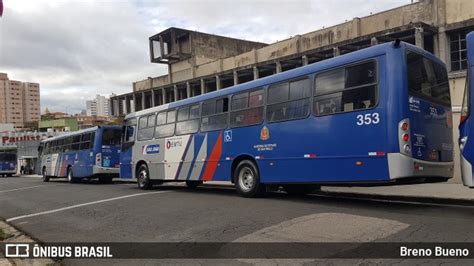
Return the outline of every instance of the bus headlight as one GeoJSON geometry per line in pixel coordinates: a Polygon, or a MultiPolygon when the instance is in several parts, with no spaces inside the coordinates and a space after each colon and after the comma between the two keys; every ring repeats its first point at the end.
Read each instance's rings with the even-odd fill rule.
{"type": "Polygon", "coordinates": [[[101,166],[102,157],[101,153],[97,153],[96,156],[96,166],[101,166]]]}
{"type": "Polygon", "coordinates": [[[464,137],[460,139],[460,149],[462,152],[467,142],[468,138],[469,137],[465,136],[464,137]]]}

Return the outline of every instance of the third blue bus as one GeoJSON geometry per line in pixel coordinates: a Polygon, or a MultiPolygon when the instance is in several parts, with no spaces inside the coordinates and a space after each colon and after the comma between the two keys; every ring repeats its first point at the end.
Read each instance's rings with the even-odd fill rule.
{"type": "Polygon", "coordinates": [[[97,178],[102,182],[111,182],[113,177],[118,177],[119,169],[121,130],[121,126],[98,126],[50,138],[41,142],[39,149],[38,169],[43,177],[43,181],[47,182],[52,178],[67,177],[68,181],[72,183],[79,181],[85,178],[97,178]]]}

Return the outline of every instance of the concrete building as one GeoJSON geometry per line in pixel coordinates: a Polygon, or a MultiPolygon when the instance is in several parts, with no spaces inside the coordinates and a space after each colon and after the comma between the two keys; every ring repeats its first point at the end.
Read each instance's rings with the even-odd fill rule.
{"type": "Polygon", "coordinates": [[[38,83],[33,83],[10,80],[6,73],[0,73],[0,123],[10,123],[14,124],[15,128],[20,129],[24,128],[27,123],[39,121],[40,117],[40,88],[38,83]]]}
{"type": "Polygon", "coordinates": [[[110,100],[104,96],[98,95],[95,96],[97,97],[93,100],[86,101],[86,115],[89,116],[101,116],[106,117],[110,116],[110,100]]]}
{"type": "MultiPolygon", "coordinates": [[[[168,29],[149,38],[150,58],[152,63],[168,64],[168,75],[144,79],[133,83],[133,92],[112,97],[112,114],[118,116],[181,99],[228,87],[357,50],[379,43],[391,41],[397,39],[414,44],[433,53],[443,60],[448,66],[453,109],[454,139],[456,144],[458,136],[457,127],[466,77],[466,34],[474,29],[474,1],[464,0],[421,0],[417,2],[364,17],[358,18],[336,25],[300,35],[268,45],[260,43],[250,42],[175,28],[168,29]]],[[[455,181],[460,182],[458,161],[459,151],[455,150],[455,181]]]]}

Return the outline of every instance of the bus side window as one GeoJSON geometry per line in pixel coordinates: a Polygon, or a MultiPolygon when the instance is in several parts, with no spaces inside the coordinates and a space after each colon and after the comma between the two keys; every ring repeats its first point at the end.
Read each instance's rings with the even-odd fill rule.
{"type": "Polygon", "coordinates": [[[273,122],[297,119],[303,118],[307,116],[309,112],[309,98],[311,94],[311,84],[310,79],[307,78],[275,85],[269,87],[267,99],[268,100],[266,117],[269,122],[273,122]]]}
{"type": "Polygon", "coordinates": [[[199,130],[199,122],[200,118],[199,111],[199,105],[194,105],[192,106],[184,107],[178,110],[178,114],[176,126],[176,135],[179,135],[195,133],[199,130]]]}
{"type": "Polygon", "coordinates": [[[139,122],[139,126],[137,139],[140,140],[149,140],[153,138],[155,125],[156,116],[157,115],[153,114],[152,115],[144,116],[145,117],[140,117],[139,122]]]}
{"type": "Polygon", "coordinates": [[[258,124],[263,122],[263,98],[264,90],[260,89],[255,91],[236,94],[232,96],[231,110],[230,121],[230,127],[236,127],[245,126],[258,124]]]}
{"type": "Polygon", "coordinates": [[[175,110],[169,110],[171,111],[166,111],[160,112],[157,116],[156,121],[156,125],[154,135],[155,133],[155,138],[160,138],[173,136],[175,128],[176,112],[175,110]]]}
{"type": "Polygon", "coordinates": [[[227,128],[228,120],[229,102],[229,98],[221,98],[221,99],[205,101],[202,105],[201,132],[205,132],[208,131],[219,130],[227,128]]]}
{"type": "Polygon", "coordinates": [[[365,109],[374,107],[377,102],[377,85],[376,66],[375,61],[370,61],[351,66],[328,71],[317,75],[315,82],[315,96],[313,102],[313,112],[317,115],[323,115],[365,109]]]}

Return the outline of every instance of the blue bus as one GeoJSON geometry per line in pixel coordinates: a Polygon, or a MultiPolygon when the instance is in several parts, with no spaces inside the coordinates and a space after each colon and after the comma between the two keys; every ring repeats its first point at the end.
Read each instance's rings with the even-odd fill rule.
{"type": "Polygon", "coordinates": [[[5,149],[0,149],[0,176],[4,176],[9,177],[17,173],[17,149],[15,148],[9,148],[5,149]]]}
{"type": "Polygon", "coordinates": [[[71,184],[86,178],[90,179],[97,178],[102,182],[107,183],[112,181],[113,177],[118,176],[119,172],[121,130],[121,126],[97,126],[95,127],[86,129],[50,138],[41,142],[39,148],[39,167],[36,167],[43,178],[43,181],[47,182],[52,178],[61,178],[66,177],[71,184]]]}
{"type": "Polygon", "coordinates": [[[232,181],[240,195],[247,197],[261,196],[268,187],[278,186],[290,193],[307,193],[323,184],[337,185],[380,184],[445,181],[453,176],[452,111],[447,71],[444,63],[428,52],[398,40],[391,43],[385,43],[224,89],[129,114],[125,118],[124,123],[120,171],[122,178],[136,178],[139,187],[143,189],[168,181],[183,181],[193,188],[207,181],[232,181]]]}
{"type": "Polygon", "coordinates": [[[474,137],[473,118],[470,117],[470,110],[472,103],[471,91],[474,86],[474,80],[472,80],[474,68],[474,33],[472,32],[466,35],[467,59],[467,67],[466,86],[464,92],[459,129],[460,133],[459,140],[461,164],[461,171],[463,183],[466,187],[474,188],[474,184],[472,164],[474,161],[474,137]]]}

